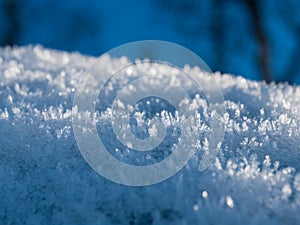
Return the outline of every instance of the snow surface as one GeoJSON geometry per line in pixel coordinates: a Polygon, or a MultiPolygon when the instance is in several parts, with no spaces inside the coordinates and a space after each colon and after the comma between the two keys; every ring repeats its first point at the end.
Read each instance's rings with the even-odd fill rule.
{"type": "MultiPolygon", "coordinates": [[[[231,224],[299,224],[300,198],[300,87],[283,84],[278,85],[252,81],[239,77],[215,73],[210,75],[200,74],[199,70],[186,67],[188,73],[198,73],[206,79],[213,77],[219,84],[223,92],[227,110],[224,116],[226,127],[225,137],[217,159],[211,167],[203,172],[198,171],[199,158],[207,146],[205,138],[201,139],[194,157],[190,161],[181,171],[171,178],[161,183],[145,187],[130,187],[117,184],[105,179],[92,170],[82,157],[76,144],[72,129],[71,116],[72,107],[76,86],[86,70],[95,62],[96,58],[84,56],[77,53],[69,53],[45,49],[39,46],[0,49],[0,204],[0,224],[231,224]]],[[[142,121],[144,117],[137,116],[136,123],[133,129],[137,129],[136,135],[147,135],[142,121]]],[[[100,133],[106,134],[110,129],[103,114],[98,125],[100,133]]],[[[124,59],[112,59],[106,57],[107,70],[119,64],[124,63],[124,59]]],[[[205,104],[195,97],[192,103],[200,108],[201,118],[205,118],[205,104]]],[[[117,149],[116,158],[132,161],[122,150],[117,149]]],[[[155,104],[150,101],[140,107],[147,109],[147,105],[155,104]]],[[[174,141],[174,135],[170,134],[169,142],[174,141]]],[[[154,135],[149,126],[148,135],[154,135]]],[[[107,134],[106,139],[107,143],[112,142],[107,134]]]]}

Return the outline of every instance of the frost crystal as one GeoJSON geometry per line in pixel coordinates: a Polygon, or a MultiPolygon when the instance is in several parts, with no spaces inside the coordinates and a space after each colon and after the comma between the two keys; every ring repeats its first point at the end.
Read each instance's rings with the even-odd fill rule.
{"type": "MultiPolygon", "coordinates": [[[[83,56],[77,53],[68,53],[45,49],[40,46],[30,46],[15,48],[0,48],[0,203],[0,224],[205,224],[299,224],[300,200],[300,87],[283,84],[267,84],[229,75],[200,73],[199,69],[186,65],[184,69],[187,73],[194,73],[209,81],[213,76],[219,84],[224,94],[227,111],[223,116],[226,126],[225,137],[216,161],[206,171],[198,172],[199,161],[209,147],[206,134],[210,132],[209,115],[207,103],[201,93],[196,93],[191,101],[187,100],[181,101],[191,111],[197,109],[188,119],[192,123],[191,134],[197,135],[194,156],[186,166],[173,177],[161,183],[147,187],[134,188],[115,184],[96,174],[83,159],[77,147],[73,134],[71,116],[73,99],[77,85],[86,70],[95,62],[95,58],[83,56]]],[[[111,124],[112,110],[106,102],[99,105],[96,101],[94,106],[100,110],[94,114],[77,114],[78,118],[93,121],[97,126],[99,135],[111,149],[110,153],[117,159],[127,163],[142,166],[165,158],[175,149],[181,132],[179,115],[170,105],[157,99],[148,99],[139,105],[140,111],[133,112],[129,119],[132,124],[125,129],[131,130],[139,138],[156,137],[160,129],[150,121],[155,117],[160,117],[166,130],[167,137],[158,150],[141,155],[129,151],[132,142],[123,147],[113,134],[111,124]]],[[[111,80],[102,94],[108,98],[115,96],[114,90],[121,84],[126,84],[135,73],[134,68],[129,68],[124,72],[128,76],[122,80],[111,80]]],[[[103,67],[108,71],[117,66],[127,64],[126,56],[115,60],[106,55],[103,59],[103,67]]],[[[170,83],[176,88],[182,84],[173,70],[165,71],[163,66],[149,69],[149,73],[154,76],[164,73],[175,74],[170,83]]],[[[120,101],[115,104],[121,108],[129,107],[120,101]]],[[[84,132],[89,133],[88,128],[84,132]]]]}

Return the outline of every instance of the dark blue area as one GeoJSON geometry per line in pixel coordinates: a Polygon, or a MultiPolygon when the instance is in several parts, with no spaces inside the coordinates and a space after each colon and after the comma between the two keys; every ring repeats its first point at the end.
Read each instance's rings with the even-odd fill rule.
{"type": "Polygon", "coordinates": [[[219,71],[243,76],[250,79],[266,79],[268,73],[274,81],[287,81],[291,83],[300,83],[300,70],[298,60],[300,53],[300,16],[300,2],[295,0],[279,1],[269,1],[248,0],[238,1],[226,0],[222,1],[214,0],[205,1],[187,0],[147,0],[143,1],[137,0],[128,1],[116,0],[107,1],[77,0],[72,1],[46,0],[41,1],[29,0],[25,1],[17,0],[0,0],[0,42],[2,46],[13,45],[42,44],[46,47],[70,51],[78,51],[82,53],[97,56],[119,45],[134,41],[148,39],[155,39],[169,41],[185,46],[200,56],[213,71],[219,71]]]}

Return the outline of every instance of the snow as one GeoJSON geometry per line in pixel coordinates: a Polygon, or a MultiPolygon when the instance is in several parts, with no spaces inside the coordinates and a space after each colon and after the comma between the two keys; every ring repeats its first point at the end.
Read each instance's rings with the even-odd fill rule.
{"type": "MultiPolygon", "coordinates": [[[[77,85],[87,69],[95,62],[96,58],[70,53],[46,49],[40,46],[29,46],[14,48],[0,48],[0,203],[0,224],[240,224],[299,224],[300,198],[300,87],[283,84],[267,84],[219,73],[205,74],[194,68],[185,67],[187,72],[197,74],[207,80],[214,78],[220,86],[224,96],[227,111],[223,116],[225,123],[225,136],[217,159],[207,170],[200,172],[198,168],[200,158],[208,147],[207,139],[200,136],[195,146],[197,150],[188,164],[173,177],[161,183],[143,187],[131,187],[114,183],[97,174],[85,161],[77,147],[72,128],[72,105],[77,85]]],[[[133,157],[127,152],[127,148],[113,142],[115,137],[111,135],[112,127],[108,125],[111,109],[103,108],[103,112],[97,119],[99,136],[104,137],[106,144],[111,145],[111,154],[116,158],[128,163],[152,163],[169,155],[168,151],[149,154],[145,157],[133,157]]],[[[167,132],[168,139],[162,148],[166,148],[178,138],[176,114],[167,102],[147,100],[138,106],[146,110],[158,103],[157,109],[169,109],[169,114],[165,111],[161,113],[167,132]]],[[[155,137],[160,128],[152,126],[150,115],[136,112],[133,116],[137,122],[132,124],[137,136],[143,137],[147,136],[155,137]]],[[[195,115],[196,131],[207,131],[207,103],[197,95],[188,103],[191,108],[199,108],[199,114],[195,115]]],[[[112,59],[106,56],[106,71],[126,62],[126,58],[112,59]]],[[[109,97],[117,86],[112,81],[104,94],[109,97]]],[[[181,85],[180,80],[174,80],[174,85],[181,85]]],[[[130,68],[128,75],[134,74],[134,70],[130,68]]]]}

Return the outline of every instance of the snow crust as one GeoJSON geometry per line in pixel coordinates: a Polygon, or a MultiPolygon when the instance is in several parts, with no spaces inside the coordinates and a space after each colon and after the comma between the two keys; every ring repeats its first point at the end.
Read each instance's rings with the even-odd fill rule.
{"type": "MultiPolygon", "coordinates": [[[[73,100],[76,88],[85,71],[95,62],[96,58],[85,56],[78,53],[69,53],[46,49],[40,46],[26,46],[28,47],[4,48],[0,49],[0,216],[1,224],[299,224],[300,196],[300,87],[283,84],[267,84],[225,74],[201,74],[198,69],[186,67],[188,73],[198,73],[206,79],[214,78],[220,86],[224,96],[227,111],[224,115],[225,127],[225,137],[218,156],[213,165],[203,172],[198,172],[198,165],[201,154],[208,147],[205,137],[199,139],[196,147],[197,151],[191,160],[181,171],[171,178],[161,183],[145,187],[130,187],[117,184],[105,179],[92,170],[80,154],[73,134],[71,118],[73,100]]],[[[155,135],[156,130],[143,115],[136,113],[136,122],[133,127],[136,131],[137,136],[155,135]]],[[[112,141],[111,129],[107,124],[109,113],[99,116],[98,128],[109,145],[112,141]]],[[[113,146],[115,157],[130,163],[137,163],[120,147],[113,146]]],[[[196,97],[189,104],[201,108],[201,117],[205,118],[206,103],[196,97]]],[[[112,67],[124,63],[124,58],[112,59],[106,56],[107,71],[112,67]]],[[[171,115],[164,117],[166,126],[170,126],[177,121],[171,115]]],[[[166,147],[176,139],[176,132],[171,132],[166,147]]],[[[140,107],[146,110],[155,102],[149,101],[140,107]]],[[[205,123],[195,123],[199,130],[205,129],[205,123]]],[[[172,107],[166,106],[171,111],[172,107]]]]}

